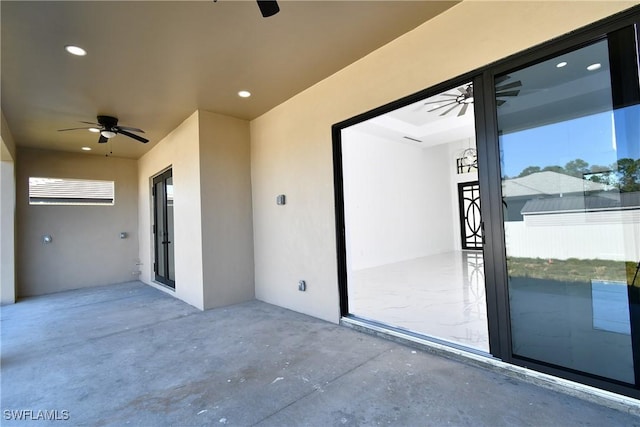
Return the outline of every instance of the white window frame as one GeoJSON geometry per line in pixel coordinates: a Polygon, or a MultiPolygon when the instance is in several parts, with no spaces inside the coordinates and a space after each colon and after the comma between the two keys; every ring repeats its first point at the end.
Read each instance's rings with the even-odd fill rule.
{"type": "Polygon", "coordinates": [[[76,206],[80,205],[101,206],[113,206],[115,203],[115,181],[61,178],[33,177],[29,177],[29,205],[67,205],[76,206]]]}

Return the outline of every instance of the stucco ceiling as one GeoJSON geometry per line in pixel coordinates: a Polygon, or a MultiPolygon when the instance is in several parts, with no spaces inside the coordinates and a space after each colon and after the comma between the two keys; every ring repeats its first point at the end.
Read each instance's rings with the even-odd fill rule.
{"type": "Polygon", "coordinates": [[[121,157],[138,158],[198,108],[244,119],[253,119],[298,93],[456,4],[452,1],[280,1],[280,14],[263,19],[255,1],[205,0],[201,1],[48,1],[1,1],[1,92],[2,110],[17,145],[76,152],[84,145],[93,148],[92,154],[104,154],[108,150],[121,157]],[[142,128],[151,142],[145,145],[120,135],[107,144],[97,145],[97,136],[84,130],[61,132],[57,129],[84,126],[78,121],[95,121],[98,114],[118,116],[121,125],[142,128]],[[68,44],[78,45],[89,51],[85,57],[71,56],[62,49],[68,44]],[[254,95],[244,100],[236,95],[239,90],[249,90],[254,95]]]}

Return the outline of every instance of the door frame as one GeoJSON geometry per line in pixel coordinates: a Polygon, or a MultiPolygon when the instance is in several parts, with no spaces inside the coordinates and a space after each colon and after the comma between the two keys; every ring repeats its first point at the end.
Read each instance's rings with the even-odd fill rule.
{"type": "MultiPolygon", "coordinates": [[[[640,340],[634,341],[634,360],[636,372],[636,387],[568,369],[562,369],[539,362],[514,357],[511,348],[510,316],[502,202],[502,189],[494,81],[497,76],[593,43],[606,38],[612,33],[627,27],[635,28],[636,39],[640,41],[640,6],[635,6],[627,10],[568,34],[418,92],[335,124],[332,127],[337,266],[340,313],[342,317],[350,317],[348,299],[346,245],[341,131],[346,128],[443,92],[466,82],[473,81],[474,95],[476,141],[482,217],[484,224],[484,238],[485,281],[490,352],[493,356],[511,364],[525,367],[556,376],[636,398],[640,398],[640,340]]],[[[640,325],[640,306],[631,322],[640,325]]],[[[617,52],[618,60],[625,60],[623,52],[617,52]]],[[[635,76],[622,76],[627,79],[635,76]]]]}
{"type": "MultiPolygon", "coordinates": [[[[158,228],[158,212],[156,200],[156,184],[163,182],[164,203],[162,207],[162,211],[163,224],[161,224],[162,232],[175,238],[173,229],[169,234],[168,227],[168,209],[166,183],[167,179],[172,178],[172,168],[170,167],[152,178],[152,190],[153,222],[152,229],[153,237],[154,259],[153,269],[154,281],[175,290],[175,280],[170,279],[169,273],[171,269],[175,269],[175,262],[173,266],[170,263],[169,251],[165,248],[162,252],[163,256],[163,264],[166,270],[161,274],[158,270],[159,263],[158,228]]],[[[169,241],[160,243],[167,246],[172,242],[169,241]]]]}

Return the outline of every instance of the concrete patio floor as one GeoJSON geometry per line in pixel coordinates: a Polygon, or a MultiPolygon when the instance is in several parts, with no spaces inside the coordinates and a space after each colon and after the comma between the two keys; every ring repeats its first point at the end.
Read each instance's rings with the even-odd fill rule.
{"type": "Polygon", "coordinates": [[[1,307],[1,426],[51,425],[96,426],[352,426],[386,425],[401,426],[436,426],[445,425],[478,426],[640,426],[640,417],[533,385],[492,371],[442,357],[258,301],[202,312],[139,281],[25,299],[14,305],[1,307]],[[67,420],[49,421],[20,421],[9,419],[20,414],[36,419],[40,410],[67,420]]]}

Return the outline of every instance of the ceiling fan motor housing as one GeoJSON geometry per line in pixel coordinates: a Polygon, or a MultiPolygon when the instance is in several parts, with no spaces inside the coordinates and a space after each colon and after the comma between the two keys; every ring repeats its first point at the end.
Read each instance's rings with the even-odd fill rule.
{"type": "Polygon", "coordinates": [[[98,123],[104,127],[105,129],[110,130],[116,126],[117,126],[118,120],[119,119],[110,116],[106,116],[101,115],[97,116],[98,123]]]}

